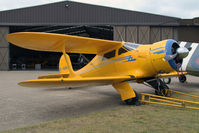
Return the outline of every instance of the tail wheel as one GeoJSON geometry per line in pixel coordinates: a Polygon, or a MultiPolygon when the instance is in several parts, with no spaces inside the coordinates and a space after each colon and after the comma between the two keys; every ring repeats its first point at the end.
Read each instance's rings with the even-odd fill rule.
{"type": "Polygon", "coordinates": [[[136,106],[140,105],[139,98],[139,97],[136,91],[134,91],[136,96],[136,97],[129,99],[125,100],[124,102],[128,105],[136,105],[136,106]]]}

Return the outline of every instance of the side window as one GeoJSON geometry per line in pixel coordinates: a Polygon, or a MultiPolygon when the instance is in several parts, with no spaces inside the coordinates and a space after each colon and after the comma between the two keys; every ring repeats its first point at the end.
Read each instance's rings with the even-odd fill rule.
{"type": "Polygon", "coordinates": [[[118,52],[118,55],[121,55],[123,53],[129,52],[125,49],[124,48],[120,48],[118,52]]]}
{"type": "Polygon", "coordinates": [[[109,52],[105,54],[104,53],[104,58],[108,59],[114,57],[115,57],[115,50],[114,50],[110,52],[109,52]]]}

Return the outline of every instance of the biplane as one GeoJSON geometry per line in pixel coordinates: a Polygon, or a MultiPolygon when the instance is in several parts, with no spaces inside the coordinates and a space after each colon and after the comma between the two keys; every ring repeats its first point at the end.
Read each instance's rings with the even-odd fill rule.
{"type": "Polygon", "coordinates": [[[60,57],[59,68],[59,74],[41,76],[37,79],[20,82],[19,85],[29,87],[46,87],[44,88],[56,87],[60,88],[65,87],[75,87],[103,85],[112,85],[117,91],[120,94],[122,101],[126,102],[126,104],[136,104],[138,101],[138,96],[136,92],[130,86],[129,82],[132,81],[145,84],[146,83],[155,89],[156,94],[161,95],[166,95],[168,87],[160,78],[165,77],[173,76],[177,76],[177,71],[181,64],[183,59],[188,55],[189,51],[186,47],[180,47],[178,43],[174,40],[170,39],[161,41],[150,45],[140,45],[135,43],[127,42],[112,41],[99,39],[88,38],[84,37],[67,35],[61,34],[45,33],[31,32],[21,32],[17,33],[7,34],[7,40],[11,43],[20,47],[33,50],[43,51],[60,52],[64,54],[60,57]],[[69,55],[69,53],[94,54],[96,55],[87,65],[80,69],[75,71],[73,69],[69,55]]]}

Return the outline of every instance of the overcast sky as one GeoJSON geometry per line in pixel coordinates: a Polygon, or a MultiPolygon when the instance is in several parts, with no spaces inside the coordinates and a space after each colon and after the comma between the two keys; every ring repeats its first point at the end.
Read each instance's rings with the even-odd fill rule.
{"type": "MultiPolygon", "coordinates": [[[[182,18],[190,18],[199,17],[199,0],[71,0],[74,1],[85,3],[107,6],[112,7],[125,9],[138,11],[151,13],[164,15],[182,18]]],[[[5,10],[27,7],[38,5],[55,2],[64,1],[65,0],[0,0],[0,11],[5,10]]]]}

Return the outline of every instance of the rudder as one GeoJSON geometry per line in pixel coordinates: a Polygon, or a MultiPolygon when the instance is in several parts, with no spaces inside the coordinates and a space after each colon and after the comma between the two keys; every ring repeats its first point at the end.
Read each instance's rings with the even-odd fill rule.
{"type": "Polygon", "coordinates": [[[60,74],[69,74],[68,66],[67,65],[66,61],[64,57],[64,55],[62,55],[59,62],[59,70],[60,74]]]}

